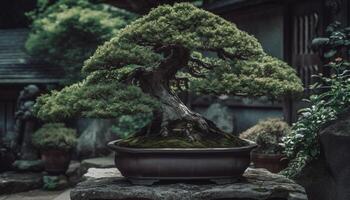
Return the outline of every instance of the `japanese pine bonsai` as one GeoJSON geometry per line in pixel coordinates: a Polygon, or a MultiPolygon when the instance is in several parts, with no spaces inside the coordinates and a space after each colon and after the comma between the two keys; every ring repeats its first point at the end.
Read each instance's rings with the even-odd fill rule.
{"type": "Polygon", "coordinates": [[[122,30],[111,40],[98,48],[94,55],[86,60],[82,71],[88,76],[81,82],[40,97],[36,106],[37,115],[44,120],[58,121],[67,118],[79,115],[89,117],[116,118],[127,115],[133,116],[152,115],[152,121],[140,131],[123,141],[120,145],[136,147],[229,147],[246,145],[246,142],[223,132],[215,126],[215,124],[189,109],[175,93],[180,90],[187,89],[195,93],[259,96],[264,95],[276,97],[282,95],[301,91],[302,87],[299,79],[292,68],[283,62],[266,54],[259,43],[255,38],[240,30],[233,24],[209,12],[200,9],[190,4],[184,3],[171,6],[167,5],[158,7],[145,16],[135,21],[122,30]]]}

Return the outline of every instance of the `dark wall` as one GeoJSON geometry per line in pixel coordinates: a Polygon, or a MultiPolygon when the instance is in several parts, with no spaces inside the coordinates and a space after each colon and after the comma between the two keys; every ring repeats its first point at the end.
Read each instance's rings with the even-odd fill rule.
{"type": "MultiPolygon", "coordinates": [[[[219,98],[207,96],[198,96],[200,97],[192,96],[190,105],[192,109],[197,112],[203,115],[208,118],[208,114],[216,116],[221,119],[222,124],[232,124],[233,128],[232,132],[235,134],[238,134],[249,128],[254,125],[259,121],[265,119],[273,117],[283,118],[283,102],[277,101],[273,101],[265,97],[257,98],[249,98],[229,96],[223,100],[219,98]],[[226,111],[224,112],[221,110],[214,110],[210,109],[211,104],[212,105],[216,103],[218,103],[226,107],[226,111]]],[[[210,119],[213,120],[215,123],[215,119],[210,119]]]]}
{"type": "Polygon", "coordinates": [[[284,57],[284,46],[283,39],[284,41],[283,24],[284,20],[283,15],[283,7],[276,5],[264,5],[240,10],[229,11],[222,14],[223,17],[233,22],[241,29],[256,37],[262,45],[265,51],[269,54],[278,58],[283,59],[284,57]]]}
{"type": "Polygon", "coordinates": [[[12,28],[16,28],[27,27],[29,23],[29,21],[25,15],[25,11],[26,12],[33,10],[36,4],[36,0],[1,0],[0,5],[0,29],[12,28]]]}
{"type": "Polygon", "coordinates": [[[0,140],[1,142],[1,137],[5,135],[5,133],[9,132],[14,131],[15,120],[14,117],[15,112],[16,108],[17,100],[19,93],[22,88],[23,87],[13,86],[0,86],[0,140]]]}

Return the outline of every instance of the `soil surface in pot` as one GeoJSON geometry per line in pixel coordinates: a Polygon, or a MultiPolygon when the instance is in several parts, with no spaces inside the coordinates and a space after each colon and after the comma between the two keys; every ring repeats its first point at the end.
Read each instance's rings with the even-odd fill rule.
{"type": "Polygon", "coordinates": [[[180,137],[172,136],[168,137],[144,136],[133,137],[123,140],[118,143],[119,146],[135,148],[223,148],[238,147],[242,147],[250,144],[246,141],[240,139],[240,138],[230,135],[225,136],[227,137],[221,137],[213,139],[214,138],[203,138],[199,140],[192,140],[192,141],[185,137],[180,137]]]}

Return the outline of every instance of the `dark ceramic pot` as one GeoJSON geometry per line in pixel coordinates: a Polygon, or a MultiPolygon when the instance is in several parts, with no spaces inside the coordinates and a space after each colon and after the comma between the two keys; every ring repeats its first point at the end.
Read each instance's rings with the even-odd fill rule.
{"type": "Polygon", "coordinates": [[[286,168],[288,164],[288,161],[285,155],[281,154],[267,154],[259,153],[252,151],[251,156],[251,158],[255,168],[264,168],[273,173],[277,173],[286,168]]]}
{"type": "Polygon", "coordinates": [[[116,167],[120,170],[121,174],[135,184],[149,185],[161,180],[186,180],[207,179],[219,183],[227,183],[237,181],[242,175],[249,165],[250,163],[250,152],[256,147],[255,143],[248,141],[249,145],[243,147],[231,148],[145,148],[131,148],[118,146],[119,140],[109,142],[108,146],[116,152],[115,159],[116,167]]]}
{"type": "Polygon", "coordinates": [[[55,175],[64,174],[68,168],[71,158],[70,152],[68,151],[58,150],[54,149],[56,150],[45,150],[41,152],[41,155],[42,159],[44,162],[45,171],[49,173],[50,174],[55,175]]]}

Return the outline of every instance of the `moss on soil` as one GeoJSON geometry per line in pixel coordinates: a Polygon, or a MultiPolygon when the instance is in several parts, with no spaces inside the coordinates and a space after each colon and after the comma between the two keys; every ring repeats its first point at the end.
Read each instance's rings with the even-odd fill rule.
{"type": "Polygon", "coordinates": [[[248,145],[249,143],[234,136],[227,135],[224,137],[213,139],[203,139],[199,141],[191,141],[187,138],[183,137],[177,137],[173,136],[169,137],[140,136],[136,137],[132,137],[119,142],[119,146],[138,148],[223,148],[236,147],[240,147],[248,145]]]}

